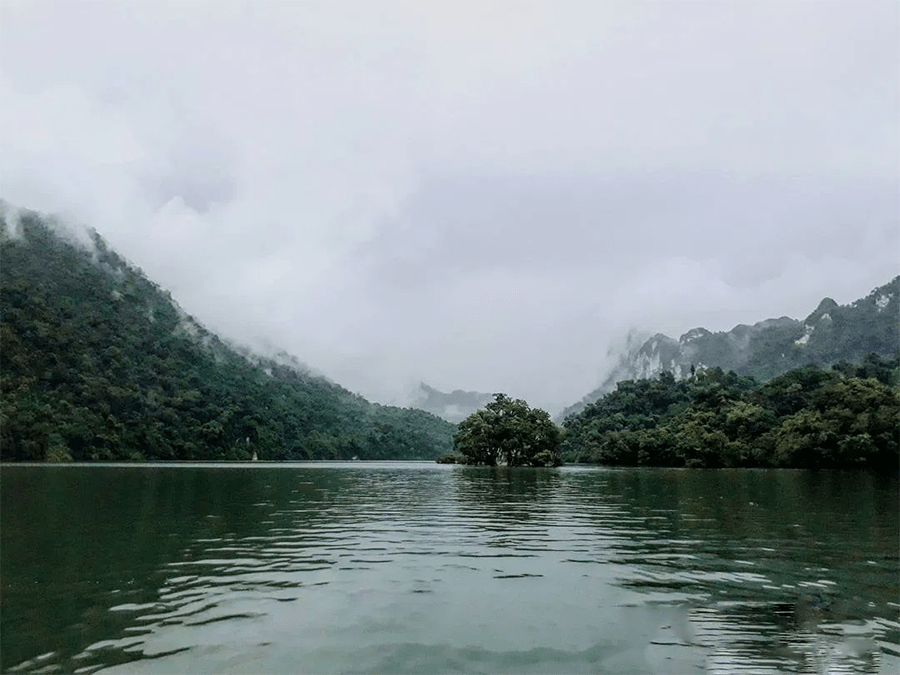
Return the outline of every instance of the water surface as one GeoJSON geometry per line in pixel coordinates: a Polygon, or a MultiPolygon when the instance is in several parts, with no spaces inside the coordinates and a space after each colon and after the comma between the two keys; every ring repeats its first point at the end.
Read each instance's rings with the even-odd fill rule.
{"type": "Polygon", "coordinates": [[[897,672],[900,665],[900,523],[898,479],[861,472],[631,469],[508,470],[411,463],[254,465],[3,466],[0,472],[0,668],[5,672],[208,673],[481,673],[864,673],[897,672]]]}

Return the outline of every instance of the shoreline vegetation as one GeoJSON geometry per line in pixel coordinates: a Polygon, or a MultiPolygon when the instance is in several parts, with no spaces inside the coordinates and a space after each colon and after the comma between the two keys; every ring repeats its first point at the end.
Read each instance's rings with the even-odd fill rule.
{"type": "MultiPolygon", "coordinates": [[[[507,396],[496,394],[496,401],[463,422],[454,440],[454,452],[443,455],[435,461],[448,464],[528,466],[557,466],[563,462],[627,467],[726,468],[808,468],[900,470],[898,439],[900,431],[900,358],[886,359],[870,353],[859,366],[843,362],[826,371],[813,365],[791,371],[766,383],[717,368],[694,370],[688,378],[678,379],[666,372],[655,378],[620,381],[614,391],[566,418],[554,441],[540,447],[550,454],[534,462],[518,459],[516,453],[532,454],[543,436],[516,419],[507,396]]],[[[525,408],[518,416],[527,420],[527,403],[516,401],[525,408]]]]}
{"type": "Polygon", "coordinates": [[[494,394],[494,400],[462,421],[453,439],[454,453],[438,458],[439,463],[463,463],[471,465],[495,466],[502,463],[510,467],[554,467],[563,464],[558,451],[564,434],[546,411],[531,407],[523,400],[510,398],[502,393],[494,394]]]}
{"type": "MultiPolygon", "coordinates": [[[[544,411],[502,394],[456,426],[423,410],[376,405],[322,377],[288,354],[261,356],[225,342],[185,313],[169,295],[116,253],[95,232],[80,240],[54,220],[29,211],[13,211],[0,201],[2,270],[0,281],[0,453],[1,462],[248,461],[373,460],[420,460],[468,464],[548,467],[567,462],[625,466],[859,468],[897,471],[900,424],[900,359],[896,351],[896,336],[880,321],[876,341],[884,350],[854,363],[840,361],[827,371],[811,364],[763,382],[717,368],[692,368],[688,378],[665,373],[651,379],[619,381],[617,388],[556,425],[544,411]]],[[[873,316],[887,307],[874,303],[873,316]]]]}
{"type": "Polygon", "coordinates": [[[689,378],[677,380],[668,372],[651,379],[618,382],[617,389],[563,421],[562,460],[622,466],[694,467],[703,468],[749,467],[813,468],[867,468],[891,471],[899,470],[898,436],[900,432],[900,358],[884,359],[872,353],[856,366],[842,361],[827,371],[814,366],[797,369],[764,383],[716,368],[696,370],[689,378]]]}

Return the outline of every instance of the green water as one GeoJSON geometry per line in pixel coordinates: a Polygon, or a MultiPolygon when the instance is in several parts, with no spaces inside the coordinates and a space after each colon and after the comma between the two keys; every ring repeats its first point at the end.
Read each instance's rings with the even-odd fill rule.
{"type": "Polygon", "coordinates": [[[900,671],[900,519],[898,479],[865,473],[744,470],[725,471],[625,469],[498,470],[412,463],[255,465],[3,466],[0,474],[0,668],[5,672],[214,673],[494,673],[872,673],[900,671]]]}

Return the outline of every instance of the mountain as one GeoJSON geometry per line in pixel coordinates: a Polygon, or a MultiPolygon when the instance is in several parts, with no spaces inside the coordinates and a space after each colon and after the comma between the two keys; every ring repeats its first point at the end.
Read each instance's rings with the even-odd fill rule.
{"type": "Polygon", "coordinates": [[[690,374],[692,368],[719,368],[765,381],[809,364],[825,367],[841,362],[860,363],[867,354],[874,353],[884,357],[894,357],[900,350],[900,275],[854,303],[840,306],[831,298],[824,298],[815,310],[804,320],[783,317],[763,320],[752,325],[739,324],[727,332],[713,332],[701,327],[689,330],[677,340],[662,334],[657,334],[644,341],[632,341],[600,386],[560,414],[563,419],[614,390],[618,381],[652,378],[663,372],[671,372],[677,379],[690,374]]]}
{"type": "Polygon", "coordinates": [[[458,423],[493,400],[493,395],[479,392],[456,390],[450,393],[441,392],[421,382],[413,400],[414,407],[427,411],[453,423],[458,423]]]}
{"type": "Polygon", "coordinates": [[[17,211],[0,202],[0,345],[0,460],[204,460],[249,459],[254,451],[262,459],[431,459],[451,450],[455,426],[427,412],[373,404],[316,374],[294,357],[281,353],[270,359],[226,343],[184,312],[168,294],[112,250],[95,231],[80,238],[52,219],[27,211],[17,211]]]}

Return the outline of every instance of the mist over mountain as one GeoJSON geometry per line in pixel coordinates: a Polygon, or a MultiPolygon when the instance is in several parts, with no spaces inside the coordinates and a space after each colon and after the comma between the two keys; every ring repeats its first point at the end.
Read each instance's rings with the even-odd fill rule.
{"type": "Polygon", "coordinates": [[[167,293],[112,250],[95,231],[84,233],[30,211],[20,211],[0,202],[0,296],[2,300],[0,370],[0,457],[5,460],[201,460],[250,459],[255,452],[262,459],[430,459],[450,449],[454,425],[426,412],[373,404],[319,375],[295,357],[281,351],[266,357],[224,341],[191,317],[167,293]]]}
{"type": "Polygon", "coordinates": [[[827,296],[803,321],[784,316],[760,321],[752,325],[739,324],[727,332],[712,332],[702,327],[693,328],[676,340],[659,332],[645,340],[632,335],[624,350],[599,387],[561,413],[561,418],[576,412],[614,390],[618,381],[648,379],[668,371],[678,378],[686,377],[693,368],[719,368],[765,381],[809,364],[825,367],[844,361],[858,364],[869,353],[892,358],[900,351],[900,275],[852,303],[840,305],[827,296]]]}
{"type": "Polygon", "coordinates": [[[483,407],[493,399],[493,394],[471,391],[455,390],[449,393],[445,393],[437,390],[424,383],[420,383],[413,402],[412,406],[429,412],[453,423],[458,423],[479,409],[483,407]]]}
{"type": "Polygon", "coordinates": [[[896,3],[529,3],[526,9],[506,3],[266,3],[231,0],[221,11],[178,3],[100,3],[4,2],[0,52],[0,129],[0,153],[3,199],[46,213],[61,213],[97,228],[117,252],[132,260],[214,333],[254,347],[276,344],[350,390],[384,404],[410,403],[414,386],[507,393],[555,413],[597,386],[610,368],[605,349],[634,326],[676,337],[695,325],[718,331],[769,316],[804,317],[826,293],[845,304],[895,275],[900,238],[896,119],[900,116],[900,6],[896,3]]]}

